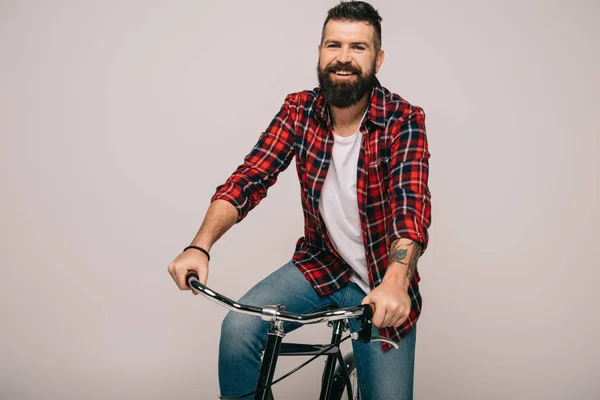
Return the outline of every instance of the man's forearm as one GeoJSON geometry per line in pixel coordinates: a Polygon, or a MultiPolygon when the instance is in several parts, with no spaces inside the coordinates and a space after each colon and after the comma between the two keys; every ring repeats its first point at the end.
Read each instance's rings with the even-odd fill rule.
{"type": "Polygon", "coordinates": [[[227,201],[218,199],[211,203],[199,230],[191,244],[197,246],[199,246],[209,251],[216,241],[230,228],[237,222],[239,213],[236,208],[227,201]]]}
{"type": "Polygon", "coordinates": [[[409,239],[402,238],[394,241],[390,247],[388,267],[384,279],[395,279],[404,280],[406,277],[410,282],[416,273],[418,259],[422,251],[422,245],[409,239]]]}

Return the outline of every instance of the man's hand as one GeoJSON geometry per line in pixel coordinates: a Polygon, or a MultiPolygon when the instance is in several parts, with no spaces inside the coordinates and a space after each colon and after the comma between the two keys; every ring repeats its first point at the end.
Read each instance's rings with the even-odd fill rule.
{"type": "MultiPolygon", "coordinates": [[[[185,279],[188,272],[193,271],[198,274],[200,283],[206,285],[208,274],[208,259],[204,253],[194,249],[190,249],[185,251],[175,258],[175,259],[168,267],[168,271],[180,290],[192,290],[186,283],[185,279]]],[[[191,292],[196,295],[194,291],[191,292]]]]}
{"type": "Polygon", "coordinates": [[[399,327],[407,318],[410,312],[411,304],[407,291],[409,282],[405,276],[404,279],[384,279],[379,286],[374,289],[363,300],[361,304],[370,304],[374,310],[372,321],[374,325],[380,328],[389,327],[399,327]]]}
{"type": "Polygon", "coordinates": [[[408,293],[408,287],[416,272],[417,260],[422,252],[422,245],[405,238],[401,238],[394,241],[390,247],[389,264],[384,277],[379,286],[372,290],[370,294],[364,298],[361,304],[371,304],[374,309],[374,313],[372,321],[375,326],[380,327],[398,327],[408,318],[411,307],[411,303],[408,293]]]}

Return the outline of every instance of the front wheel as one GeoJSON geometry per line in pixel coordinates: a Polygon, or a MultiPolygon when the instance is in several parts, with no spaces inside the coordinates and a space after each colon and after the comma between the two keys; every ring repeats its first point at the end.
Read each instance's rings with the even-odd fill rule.
{"type": "Polygon", "coordinates": [[[348,391],[346,382],[344,378],[344,373],[341,365],[337,365],[334,377],[334,389],[332,392],[332,400],[358,400],[361,398],[359,392],[357,371],[354,356],[352,352],[350,352],[343,357],[350,380],[352,391],[352,398],[348,391]]]}

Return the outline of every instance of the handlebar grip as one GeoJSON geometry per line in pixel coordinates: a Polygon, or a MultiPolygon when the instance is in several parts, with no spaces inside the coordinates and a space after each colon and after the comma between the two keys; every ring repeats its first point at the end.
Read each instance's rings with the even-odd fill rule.
{"type": "Polygon", "coordinates": [[[187,285],[191,287],[191,286],[189,283],[189,282],[191,278],[195,278],[195,279],[199,280],[199,278],[198,274],[194,271],[188,271],[186,275],[185,281],[187,285]]]}
{"type": "Polygon", "coordinates": [[[368,304],[363,304],[362,306],[364,310],[363,314],[360,319],[360,327],[358,333],[358,340],[364,343],[368,343],[371,341],[372,333],[372,324],[373,308],[368,304]]]}

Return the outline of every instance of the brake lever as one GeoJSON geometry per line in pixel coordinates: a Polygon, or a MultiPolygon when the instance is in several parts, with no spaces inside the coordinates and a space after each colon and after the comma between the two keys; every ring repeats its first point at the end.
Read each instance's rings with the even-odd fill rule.
{"type": "MultiPolygon", "coordinates": [[[[383,337],[377,336],[373,336],[370,340],[370,342],[383,342],[388,344],[392,346],[396,349],[400,348],[399,347],[397,343],[389,339],[383,337]]],[[[352,340],[358,340],[362,342],[359,337],[359,333],[354,332],[350,334],[352,340]]]]}

